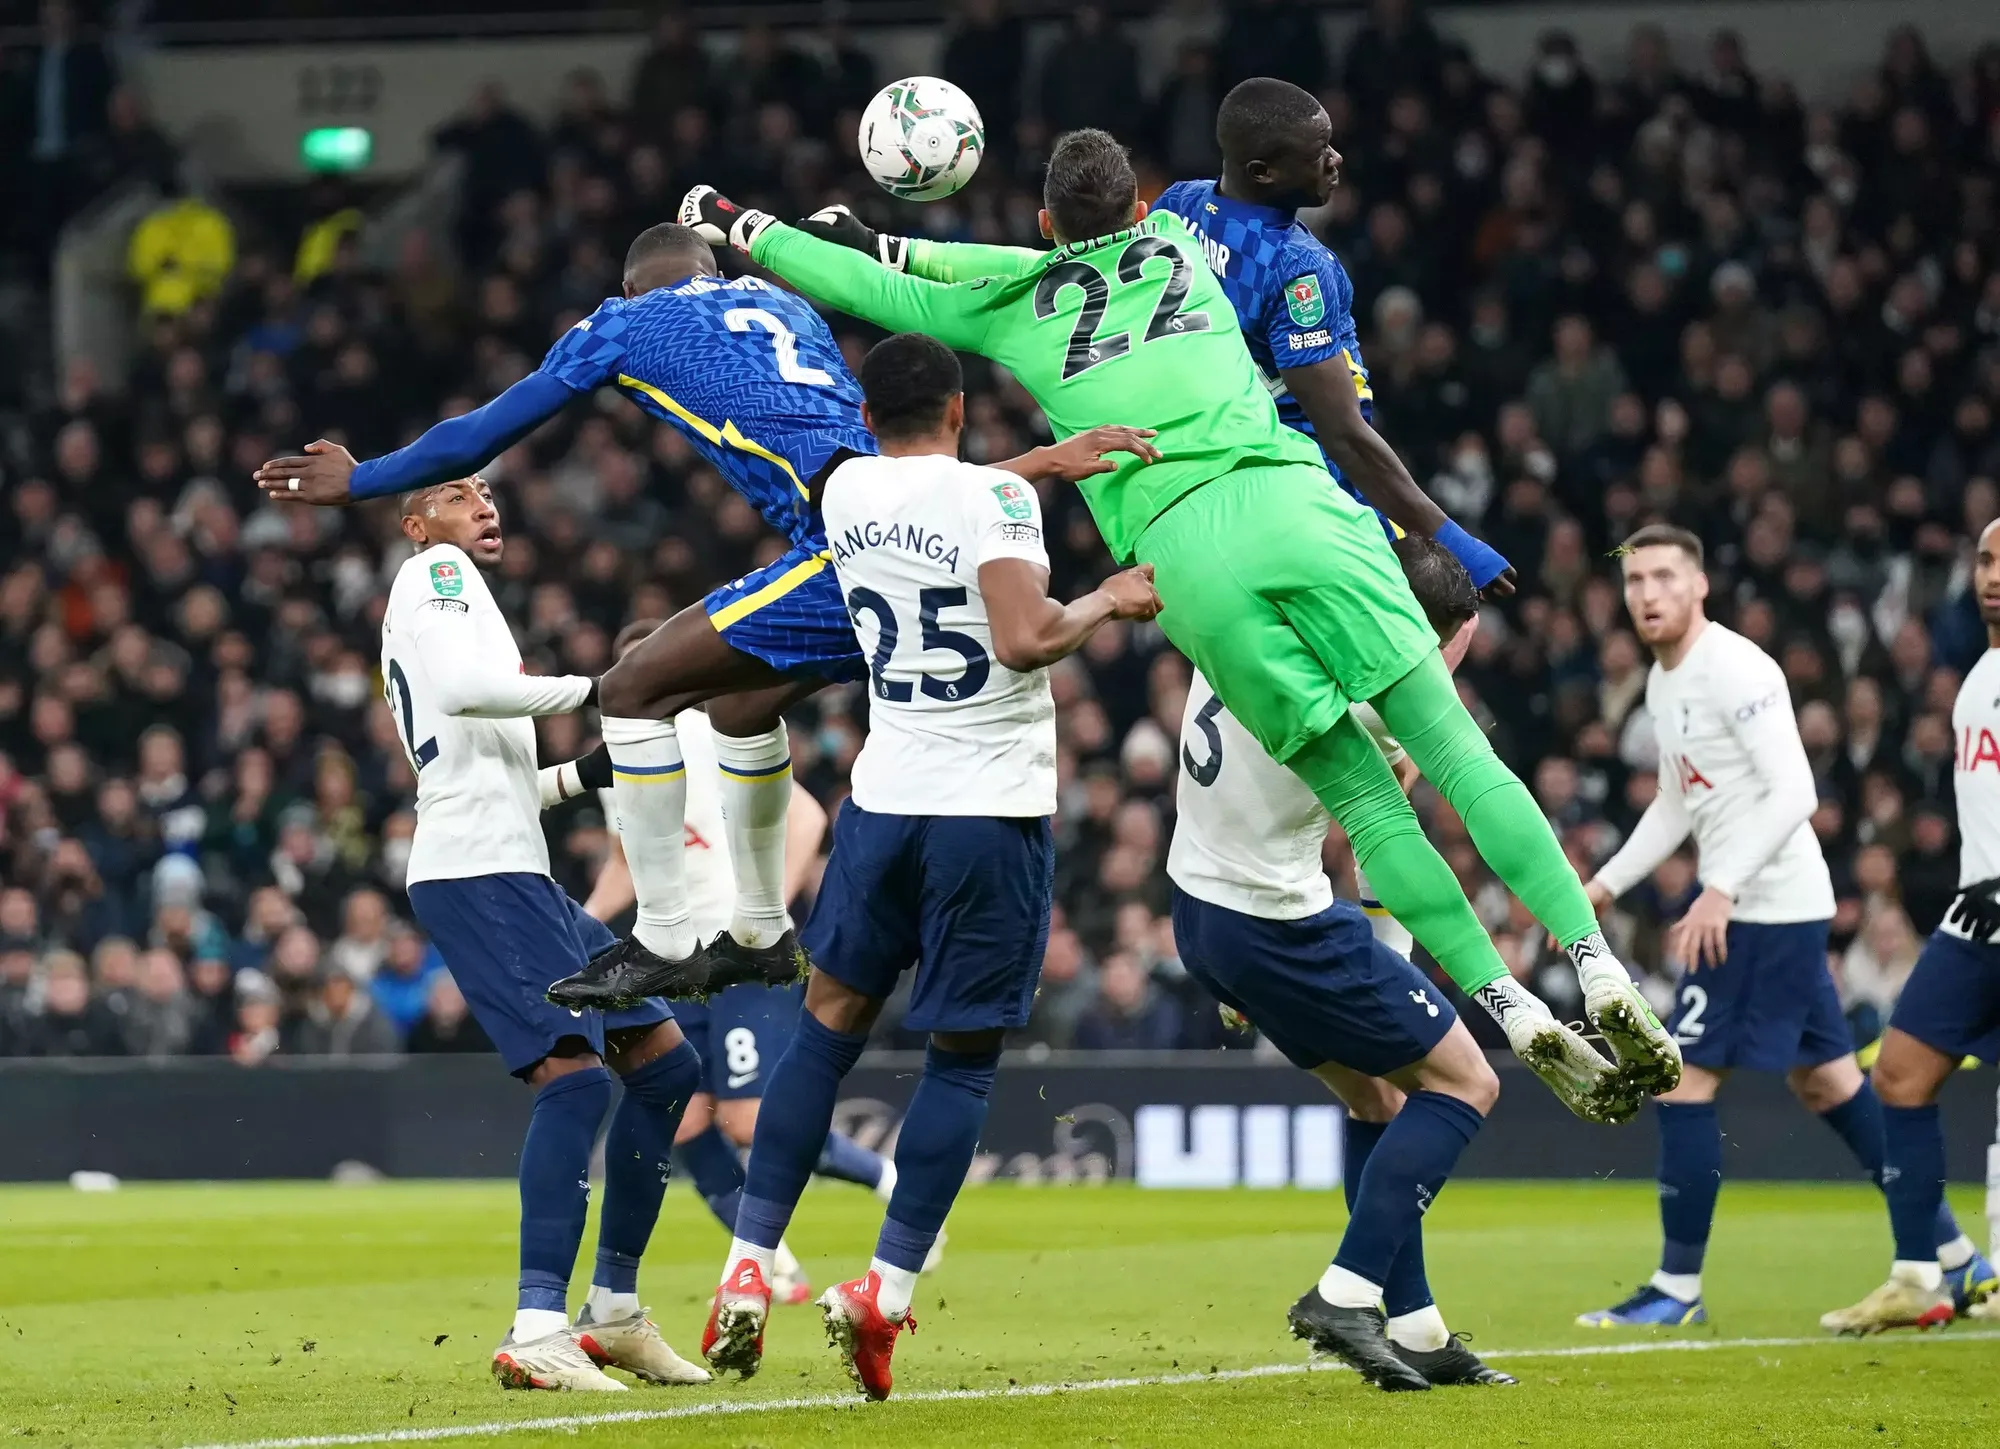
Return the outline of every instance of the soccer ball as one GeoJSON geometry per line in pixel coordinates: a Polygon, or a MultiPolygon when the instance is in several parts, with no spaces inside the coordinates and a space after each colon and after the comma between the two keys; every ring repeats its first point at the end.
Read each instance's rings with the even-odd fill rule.
{"type": "Polygon", "coordinates": [[[881,90],[863,111],[859,129],[859,149],[865,167],[880,187],[902,200],[929,201],[950,196],[962,188],[976,172],[984,147],[983,121],[970,97],[954,84],[932,77],[913,77],[895,81],[881,90]]]}

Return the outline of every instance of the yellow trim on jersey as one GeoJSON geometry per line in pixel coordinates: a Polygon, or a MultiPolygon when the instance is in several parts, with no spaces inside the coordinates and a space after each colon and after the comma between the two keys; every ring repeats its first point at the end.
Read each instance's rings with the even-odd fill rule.
{"type": "Polygon", "coordinates": [[[1339,355],[1348,368],[1359,400],[1364,401],[1373,401],[1374,396],[1368,374],[1356,361],[1349,350],[1343,349],[1339,355]]]}
{"type": "Polygon", "coordinates": [[[821,553],[795,565],[770,583],[710,614],[711,625],[719,632],[794,590],[806,580],[824,570],[830,562],[830,555],[821,553]]]}
{"type": "Polygon", "coordinates": [[[1372,905],[1364,904],[1362,908],[1364,915],[1373,918],[1389,918],[1391,914],[1388,909],[1379,905],[1372,905]]]}
{"type": "Polygon", "coordinates": [[[620,374],[616,380],[619,385],[642,393],[670,413],[684,422],[700,436],[715,445],[729,447],[764,459],[776,465],[791,479],[801,496],[810,496],[807,487],[794,468],[786,459],[744,435],[731,420],[726,419],[719,428],[696,415],[661,390],[630,375],[620,374]]]}

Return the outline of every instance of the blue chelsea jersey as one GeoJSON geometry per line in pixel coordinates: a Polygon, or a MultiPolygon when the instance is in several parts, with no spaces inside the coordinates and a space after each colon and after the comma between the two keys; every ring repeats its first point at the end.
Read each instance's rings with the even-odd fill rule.
{"type": "MultiPolygon", "coordinates": [[[[1328,361],[1342,361],[1352,374],[1364,417],[1372,418],[1373,394],[1352,314],[1353,286],[1339,259],[1290,212],[1220,196],[1215,181],[1181,181],[1167,188],[1153,208],[1172,212],[1188,223],[1237,314],[1244,339],[1273,396],[1283,423],[1311,437],[1313,425],[1284,385],[1280,371],[1328,361]]],[[[1329,457],[1327,466],[1350,492],[1354,491],[1329,457]]]]}
{"type": "Polygon", "coordinates": [[[675,427],[769,523],[795,545],[823,543],[823,527],[807,493],[809,481],[840,449],[873,456],[878,447],[860,418],[861,392],[824,320],[804,300],[756,278],[697,277],[629,299],[611,298],[557,340],[539,369],[580,393],[612,385],[650,415],[675,427]]]}

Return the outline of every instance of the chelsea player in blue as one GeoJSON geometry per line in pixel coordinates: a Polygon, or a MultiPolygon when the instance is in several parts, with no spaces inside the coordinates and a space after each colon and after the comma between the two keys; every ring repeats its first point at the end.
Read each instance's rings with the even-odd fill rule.
{"type": "MultiPolygon", "coordinates": [[[[608,385],[680,433],[791,545],[776,562],[725,585],[670,619],[603,676],[600,699],[611,786],[639,906],[632,934],[550,989],[550,999],[571,1009],[608,1008],[653,996],[706,996],[743,981],[779,985],[802,978],[807,966],[784,899],[784,835],[793,786],[783,710],[827,683],[865,674],[852,624],[829,560],[819,506],[819,486],[841,461],[878,451],[860,416],[861,392],[825,323],[804,300],[754,277],[721,278],[709,246],[686,227],[668,223],[644,230],[627,249],[622,293],[562,335],[536,370],[478,409],[435,425],[405,448],[359,464],[344,447],[322,440],[258,468],[257,485],[276,501],[341,506],[469,475],[581,397],[608,385]],[[704,703],[713,727],[737,898],[728,928],[705,944],[695,935],[685,879],[686,772],[673,717],[704,703]]],[[[1109,427],[998,465],[1025,478],[1074,478],[1109,469],[1100,453],[1130,444],[1129,430],[1109,427]]]]}
{"type": "Polygon", "coordinates": [[[709,247],[685,227],[664,223],[639,234],[626,253],[623,292],[561,336],[535,371],[477,410],[439,423],[403,449],[358,464],[344,448],[323,440],[257,469],[257,484],[274,500],[336,505],[381,497],[472,473],[581,397],[608,385],[678,432],[791,544],[778,561],[726,585],[669,620],[604,676],[601,706],[616,806],[640,904],[634,931],[553,999],[573,1008],[601,1006],[608,995],[705,995],[747,979],[777,984],[799,978],[806,964],[783,901],[783,836],[792,788],[783,709],[827,683],[862,672],[856,639],[826,555],[815,488],[840,460],[877,450],[860,417],[860,391],[824,322],[803,300],[755,278],[722,279],[709,247]],[[684,880],[685,768],[672,720],[678,712],[705,702],[714,727],[738,894],[729,929],[704,945],[695,934],[684,880]]]}
{"type": "Polygon", "coordinates": [[[1352,314],[1353,286],[1339,259],[1295,216],[1298,210],[1323,204],[1339,181],[1340,155],[1331,144],[1332,125],[1324,109],[1309,92],[1281,80],[1261,76],[1241,82],[1223,99],[1215,128],[1224,163],[1220,179],[1176,182],[1161,195],[1154,208],[1175,213],[1191,227],[1238,315],[1244,340],[1272,392],[1281,420],[1318,441],[1334,476],[1348,492],[1377,508],[1392,529],[1436,538],[1458,558],[1481,591],[1504,596],[1513,592],[1513,571],[1504,558],[1447,517],[1416,483],[1390,446],[1372,426],[1373,393],[1352,314]]]}

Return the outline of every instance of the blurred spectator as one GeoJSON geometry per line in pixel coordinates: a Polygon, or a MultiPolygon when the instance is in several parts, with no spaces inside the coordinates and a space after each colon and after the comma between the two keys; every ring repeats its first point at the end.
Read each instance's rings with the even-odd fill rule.
{"type": "Polygon", "coordinates": [[[484,1032],[470,1015],[466,1002],[449,973],[440,971],[431,976],[423,1013],[411,1028],[406,1050],[412,1053],[443,1053],[490,1052],[493,1048],[484,1032]]]}
{"type": "Polygon", "coordinates": [[[1039,83],[1039,115],[1051,131],[1057,133],[1082,127],[1127,128],[1141,109],[1136,50],[1096,4],[1084,3],[1073,12],[1066,30],[1044,58],[1039,83]]]}
{"type": "Polygon", "coordinates": [[[989,144],[1010,145],[1016,122],[1021,117],[1026,63],[1025,30],[1019,18],[1007,12],[1005,0],[964,0],[957,22],[952,27],[944,46],[941,76],[974,97],[988,128],[989,144]]]}
{"type": "Polygon", "coordinates": [[[181,960],[170,950],[157,949],[146,952],[140,962],[137,991],[125,1016],[123,1027],[126,1049],[134,1056],[158,1058],[189,1054],[194,1048],[200,1005],[188,992],[181,960]]]}
{"type": "Polygon", "coordinates": [[[320,974],[317,993],[309,1000],[303,1020],[298,1025],[293,1050],[303,1055],[337,1056],[392,1054],[401,1048],[394,1025],[377,1008],[361,980],[351,972],[335,964],[320,974]]]}
{"type": "Polygon", "coordinates": [[[386,949],[378,968],[369,979],[369,990],[379,1010],[403,1036],[410,1032],[414,1024],[424,1015],[438,978],[446,973],[442,960],[414,928],[399,922],[386,929],[386,949]]]}
{"type": "Polygon", "coordinates": [[[1129,1050],[1168,1049],[1180,1045],[1184,1022],[1180,1004],[1174,997],[1159,989],[1131,951],[1116,951],[1105,959],[1098,973],[1098,999],[1076,1022],[1073,1045],[1080,1050],[1129,1050]]]}
{"type": "Polygon", "coordinates": [[[71,951],[52,952],[43,962],[40,1007],[29,1014],[23,1025],[21,1055],[51,1057],[106,1056],[123,1054],[125,1045],[118,1023],[102,1001],[94,999],[85,961],[71,951]]]}

